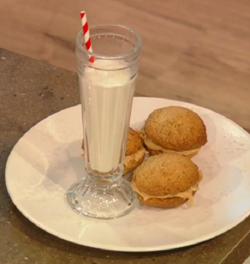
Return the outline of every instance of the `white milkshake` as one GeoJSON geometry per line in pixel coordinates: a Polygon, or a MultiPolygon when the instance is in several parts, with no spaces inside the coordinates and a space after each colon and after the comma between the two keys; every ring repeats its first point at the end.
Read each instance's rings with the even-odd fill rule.
{"type": "Polygon", "coordinates": [[[134,94],[136,77],[131,72],[131,68],[127,68],[127,64],[124,62],[104,60],[94,62],[95,69],[89,67],[85,68],[85,75],[80,79],[81,89],[81,97],[82,105],[84,130],[85,144],[85,157],[88,169],[92,171],[96,171],[100,173],[106,173],[116,171],[119,167],[123,166],[124,150],[126,144],[122,144],[127,136],[127,129],[130,117],[132,100],[134,94]],[[112,71],[113,67],[122,69],[112,71]],[[97,70],[98,67],[106,70],[97,70]],[[131,75],[134,78],[131,80],[131,75]]]}

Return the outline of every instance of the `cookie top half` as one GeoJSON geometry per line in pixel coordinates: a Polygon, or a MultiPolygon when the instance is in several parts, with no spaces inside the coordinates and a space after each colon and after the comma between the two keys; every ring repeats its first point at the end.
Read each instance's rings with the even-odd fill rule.
{"type": "Polygon", "coordinates": [[[207,138],[206,128],[202,120],[198,114],[189,109],[183,107],[175,106],[166,107],[154,110],[148,117],[145,123],[144,130],[146,136],[156,144],[166,149],[177,151],[182,151],[196,149],[206,144],[207,138]]]}

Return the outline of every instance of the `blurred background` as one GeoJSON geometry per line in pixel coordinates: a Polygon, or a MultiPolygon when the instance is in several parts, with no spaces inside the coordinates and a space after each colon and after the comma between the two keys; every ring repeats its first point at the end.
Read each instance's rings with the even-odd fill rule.
{"type": "Polygon", "coordinates": [[[110,23],[117,23],[126,25],[139,32],[143,41],[143,47],[138,82],[136,90],[138,94],[147,96],[162,97],[194,103],[214,110],[234,120],[246,129],[250,129],[250,4],[249,0],[145,0],[42,0],[0,0],[0,47],[72,71],[76,71],[76,60],[74,51],[76,34],[81,28],[79,13],[82,9],[87,12],[89,24],[110,23]]]}

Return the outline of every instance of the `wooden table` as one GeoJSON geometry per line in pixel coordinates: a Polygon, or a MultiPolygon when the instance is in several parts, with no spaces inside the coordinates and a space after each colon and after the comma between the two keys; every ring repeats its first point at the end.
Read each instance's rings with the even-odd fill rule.
{"type": "Polygon", "coordinates": [[[249,0],[156,0],[70,0],[50,0],[45,1],[33,0],[0,0],[0,47],[35,58],[72,71],[76,71],[76,66],[74,50],[75,44],[75,37],[81,26],[79,15],[80,10],[87,10],[90,24],[103,23],[118,23],[126,25],[138,31],[143,38],[143,47],[137,91],[140,94],[149,96],[162,97],[190,102],[212,109],[227,116],[246,128],[250,129],[250,9],[249,0]]]}

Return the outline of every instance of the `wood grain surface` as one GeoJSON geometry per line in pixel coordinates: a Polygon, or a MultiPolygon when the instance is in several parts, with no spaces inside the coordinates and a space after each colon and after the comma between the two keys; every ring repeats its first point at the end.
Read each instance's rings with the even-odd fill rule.
{"type": "Polygon", "coordinates": [[[207,107],[225,115],[250,130],[250,0],[154,0],[63,0],[0,0],[0,47],[73,71],[76,71],[76,60],[74,52],[76,34],[80,29],[79,11],[84,10],[88,11],[88,19],[90,24],[103,23],[118,23],[126,25],[138,31],[142,37],[143,43],[142,57],[140,64],[140,72],[137,85],[137,92],[142,95],[167,98],[190,102],[207,107]]]}

